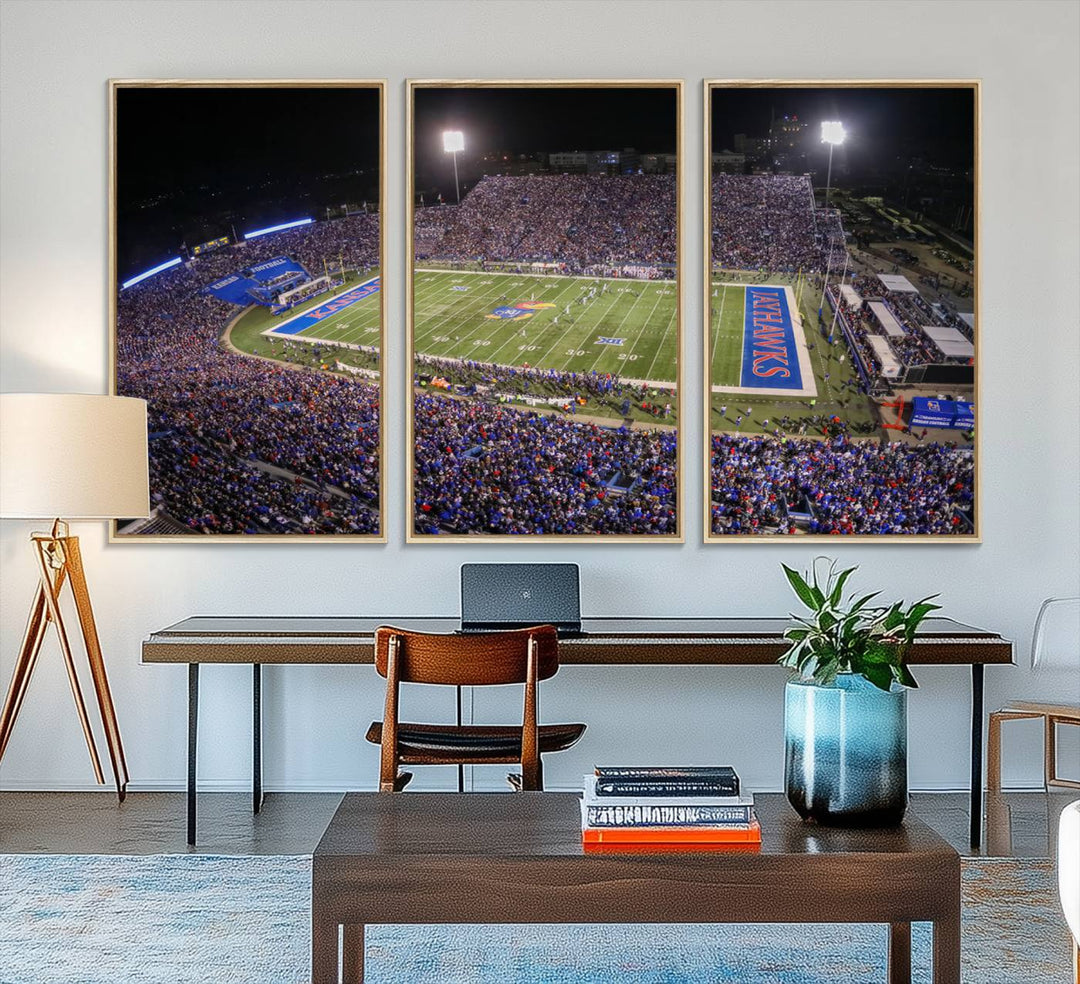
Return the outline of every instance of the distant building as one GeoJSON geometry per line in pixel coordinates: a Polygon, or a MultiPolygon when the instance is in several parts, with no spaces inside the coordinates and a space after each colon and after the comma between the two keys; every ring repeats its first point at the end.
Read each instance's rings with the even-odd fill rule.
{"type": "Polygon", "coordinates": [[[651,174],[675,173],[677,168],[677,155],[673,153],[656,153],[652,154],[642,154],[640,160],[640,168],[644,173],[651,174]]]}
{"type": "Polygon", "coordinates": [[[770,127],[768,144],[772,167],[777,173],[802,174],[807,172],[807,132],[809,124],[801,121],[795,115],[786,115],[773,120],[770,127]]]}
{"type": "Polygon", "coordinates": [[[747,159],[746,154],[727,150],[713,152],[711,156],[712,168],[713,173],[723,173],[742,174],[745,170],[747,159]]]}
{"type": "Polygon", "coordinates": [[[477,162],[476,171],[481,175],[509,175],[518,176],[544,173],[549,169],[544,155],[535,155],[499,153],[493,153],[485,156],[477,162]]]}
{"type": "MultiPolygon", "coordinates": [[[[620,150],[576,151],[554,152],[548,155],[548,169],[555,173],[624,174],[632,174],[644,169],[642,156],[635,148],[624,148],[620,150]]],[[[674,155],[645,155],[654,158],[665,157],[664,166],[667,166],[666,158],[671,157],[673,171],[674,155]]]]}
{"type": "Polygon", "coordinates": [[[806,150],[805,139],[808,123],[800,121],[796,115],[787,115],[774,119],[770,125],[769,138],[769,150],[774,155],[795,153],[804,155],[806,150]]]}
{"type": "Polygon", "coordinates": [[[575,151],[571,152],[559,152],[551,153],[548,158],[549,169],[554,172],[561,173],[585,173],[589,155],[585,152],[575,151]]]}
{"type": "Polygon", "coordinates": [[[733,140],[734,151],[745,155],[748,160],[758,160],[768,152],[767,139],[756,137],[751,137],[744,133],[734,135],[733,140]]]}

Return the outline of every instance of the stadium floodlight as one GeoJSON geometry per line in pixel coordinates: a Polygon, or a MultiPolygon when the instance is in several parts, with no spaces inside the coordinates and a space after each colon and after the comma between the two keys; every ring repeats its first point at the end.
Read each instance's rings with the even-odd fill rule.
{"type": "Polygon", "coordinates": [[[838,121],[823,121],[821,124],[821,141],[833,145],[839,145],[843,143],[846,136],[846,132],[842,122],[838,121]]]}
{"type": "Polygon", "coordinates": [[[464,150],[464,135],[462,131],[444,131],[442,135],[444,152],[452,154],[453,158],[455,187],[457,204],[460,204],[460,186],[458,180],[457,154],[464,150]]]}
{"type": "Polygon", "coordinates": [[[830,194],[832,158],[834,147],[843,143],[846,137],[846,133],[842,121],[821,121],[821,142],[829,144],[829,156],[825,203],[825,207],[828,207],[830,194]]]}
{"type": "Polygon", "coordinates": [[[259,237],[263,235],[313,223],[313,218],[306,218],[284,223],[283,223],[249,232],[244,234],[244,239],[247,240],[259,237]]]}
{"type": "Polygon", "coordinates": [[[145,280],[165,270],[178,265],[183,261],[179,256],[162,263],[135,276],[125,281],[121,285],[121,290],[125,289],[129,287],[145,280]]]}

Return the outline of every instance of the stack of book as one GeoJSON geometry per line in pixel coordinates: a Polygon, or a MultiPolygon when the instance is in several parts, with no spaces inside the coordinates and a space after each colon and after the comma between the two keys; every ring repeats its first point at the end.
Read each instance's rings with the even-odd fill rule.
{"type": "Polygon", "coordinates": [[[612,845],[645,846],[760,846],[760,827],[754,812],[752,794],[742,794],[738,776],[730,766],[706,766],[702,767],[596,767],[594,775],[586,776],[582,804],[583,840],[586,846],[612,845]]]}

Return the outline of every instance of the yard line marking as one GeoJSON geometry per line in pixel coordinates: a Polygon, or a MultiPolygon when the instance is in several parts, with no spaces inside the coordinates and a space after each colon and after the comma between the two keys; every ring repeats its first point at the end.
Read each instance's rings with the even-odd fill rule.
{"type": "MultiPolygon", "coordinates": [[[[418,333],[414,332],[414,350],[419,350],[419,346],[425,338],[432,336],[453,319],[462,319],[462,325],[455,326],[460,330],[465,321],[471,316],[471,310],[474,306],[475,299],[479,296],[485,301],[493,298],[500,286],[496,283],[490,291],[486,291],[479,295],[456,293],[448,304],[449,310],[444,316],[432,315],[423,315],[417,318],[418,323],[422,320],[426,329],[418,333]],[[460,309],[467,306],[470,310],[463,314],[460,309]],[[428,320],[433,317],[439,318],[429,325],[428,320]]],[[[464,340],[466,341],[476,332],[475,328],[469,332],[464,340]]]]}
{"type": "MultiPolygon", "coordinates": [[[[614,337],[621,337],[619,333],[627,319],[635,309],[645,293],[645,287],[641,291],[635,298],[612,333],[614,337]]],[[[637,336],[626,354],[631,354],[639,341],[647,323],[647,320],[642,323],[637,336]]],[[[590,370],[594,367],[598,361],[608,353],[601,351],[594,360],[590,370]]],[[[654,311],[659,304],[661,298],[657,297],[657,299],[652,310],[654,311]]]]}
{"type": "Polygon", "coordinates": [[[717,315],[713,331],[713,344],[710,361],[711,369],[711,378],[715,378],[715,361],[718,355],[718,340],[719,334],[723,321],[723,312],[727,294],[727,285],[721,285],[721,303],[719,312],[717,315]]]}
{"type": "Polygon", "coordinates": [[[646,373],[646,377],[651,377],[653,368],[660,353],[669,337],[675,339],[675,351],[672,358],[673,370],[673,384],[677,384],[678,376],[678,327],[676,317],[678,308],[676,304],[671,311],[668,322],[662,333],[660,341],[652,360],[646,373]]]}
{"type": "MultiPolygon", "coordinates": [[[[615,306],[619,303],[619,299],[613,290],[613,297],[609,306],[602,315],[589,323],[593,327],[600,323],[615,306]]],[[[576,321],[574,325],[570,326],[567,330],[563,332],[549,350],[542,356],[545,360],[562,342],[571,329],[576,326],[576,321]]],[[[567,362],[571,357],[567,357],[559,368],[564,371],[567,362]]],[[[575,345],[575,352],[577,348],[575,345]]]]}

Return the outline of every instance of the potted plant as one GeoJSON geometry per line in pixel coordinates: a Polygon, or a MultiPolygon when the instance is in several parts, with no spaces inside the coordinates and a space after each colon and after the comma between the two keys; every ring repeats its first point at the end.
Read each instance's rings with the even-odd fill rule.
{"type": "Polygon", "coordinates": [[[791,616],[794,624],[783,633],[790,645],[777,662],[798,672],[785,689],[785,784],[789,802],[804,819],[832,825],[880,826],[900,823],[907,806],[907,691],[918,686],[904,660],[920,623],[940,606],[932,603],[932,596],[906,607],[902,601],[886,606],[872,604],[880,592],[844,599],[845,586],[856,567],[838,571],[832,561],[823,580],[819,575],[819,562],[827,558],[816,558],[806,576],[782,564],[787,579],[809,614],[791,616]]]}

